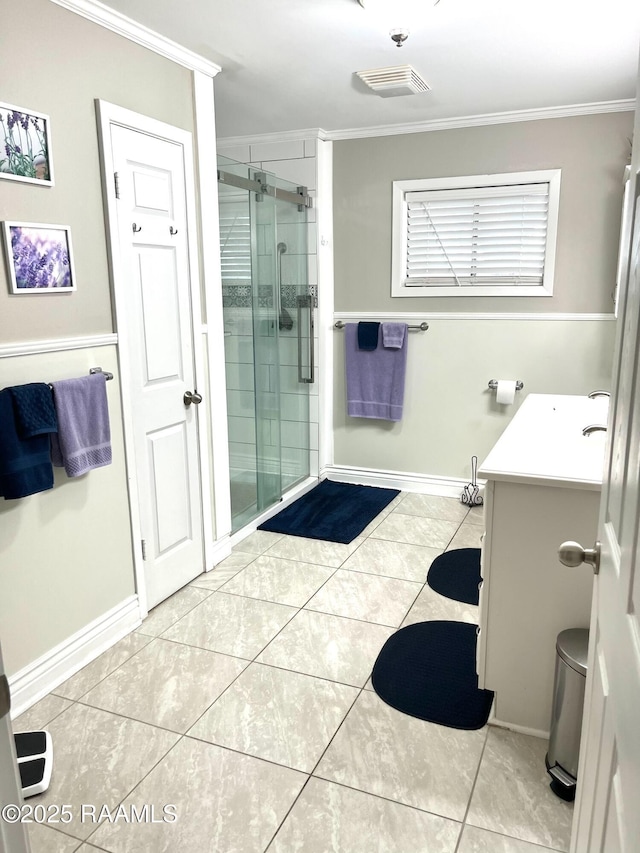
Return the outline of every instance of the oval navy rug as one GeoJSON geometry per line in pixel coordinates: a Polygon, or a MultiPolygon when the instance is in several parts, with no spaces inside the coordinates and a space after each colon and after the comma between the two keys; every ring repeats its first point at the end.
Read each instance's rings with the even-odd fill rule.
{"type": "Polygon", "coordinates": [[[428,621],[407,626],[399,630],[388,639],[375,662],[372,674],[372,685],[378,696],[395,709],[417,718],[453,728],[469,730],[479,729],[486,724],[494,696],[493,692],[479,689],[476,671],[476,626],[469,623],[441,621],[428,621]]]}
{"type": "Polygon", "coordinates": [[[480,565],[481,548],[463,548],[446,552],[437,557],[432,563],[427,576],[427,583],[435,591],[444,596],[467,604],[478,605],[479,601],[479,585],[481,580],[480,565]]]}

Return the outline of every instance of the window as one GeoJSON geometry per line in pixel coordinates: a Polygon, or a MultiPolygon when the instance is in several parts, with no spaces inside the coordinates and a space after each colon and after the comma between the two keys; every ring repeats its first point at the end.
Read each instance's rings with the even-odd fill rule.
{"type": "Polygon", "coordinates": [[[393,182],[393,229],[392,296],[551,296],[553,292],[553,274],[560,180],[560,170],[393,182]]]}

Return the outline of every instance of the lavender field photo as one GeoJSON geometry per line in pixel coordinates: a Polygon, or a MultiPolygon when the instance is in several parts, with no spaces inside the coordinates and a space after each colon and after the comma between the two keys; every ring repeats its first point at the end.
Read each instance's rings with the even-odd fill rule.
{"type": "Polygon", "coordinates": [[[0,178],[35,183],[52,186],[53,182],[49,122],[48,116],[0,102],[0,178]]]}
{"type": "Polygon", "coordinates": [[[65,226],[10,222],[3,222],[3,231],[9,278],[12,294],[34,294],[50,292],[72,291],[76,289],[72,258],[70,229],[65,226]]]}

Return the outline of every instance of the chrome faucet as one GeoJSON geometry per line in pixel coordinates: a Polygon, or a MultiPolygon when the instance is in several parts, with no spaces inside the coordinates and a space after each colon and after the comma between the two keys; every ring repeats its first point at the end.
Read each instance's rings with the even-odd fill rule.
{"type": "Polygon", "coordinates": [[[599,397],[610,397],[610,392],[603,390],[594,390],[588,394],[589,399],[593,399],[599,397]]]}
{"type": "Polygon", "coordinates": [[[583,428],[582,433],[583,436],[590,436],[593,432],[602,431],[607,432],[607,426],[600,424],[593,424],[587,426],[583,428]]]}

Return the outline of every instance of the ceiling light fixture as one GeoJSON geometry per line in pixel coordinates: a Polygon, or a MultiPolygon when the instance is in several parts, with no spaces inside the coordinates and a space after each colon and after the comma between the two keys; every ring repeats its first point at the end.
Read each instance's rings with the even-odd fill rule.
{"type": "Polygon", "coordinates": [[[395,43],[397,47],[402,47],[410,34],[408,30],[401,28],[393,29],[388,32],[391,38],[395,43]]]}
{"type": "Polygon", "coordinates": [[[357,0],[360,6],[371,13],[376,18],[388,29],[390,37],[397,47],[402,47],[410,34],[409,24],[419,24],[424,22],[424,17],[429,6],[436,6],[441,0],[434,0],[430,3],[423,0],[357,0]],[[393,23],[397,24],[401,22],[402,26],[389,26],[393,23]]]}

